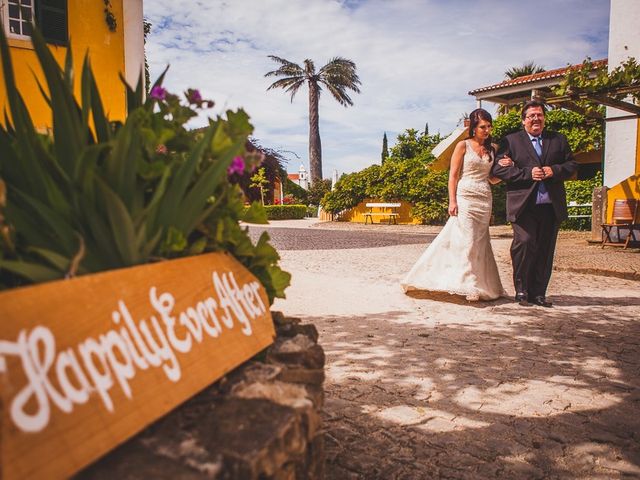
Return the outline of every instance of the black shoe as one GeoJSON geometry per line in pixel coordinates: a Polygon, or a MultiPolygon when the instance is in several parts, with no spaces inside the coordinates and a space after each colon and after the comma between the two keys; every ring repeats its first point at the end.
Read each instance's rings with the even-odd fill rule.
{"type": "Polygon", "coordinates": [[[533,300],[533,304],[543,307],[547,308],[551,308],[553,306],[552,302],[545,300],[547,299],[543,296],[536,296],[533,300]]]}
{"type": "Polygon", "coordinates": [[[517,293],[515,296],[515,301],[521,306],[528,306],[532,305],[528,302],[528,295],[525,293],[517,293]]]}

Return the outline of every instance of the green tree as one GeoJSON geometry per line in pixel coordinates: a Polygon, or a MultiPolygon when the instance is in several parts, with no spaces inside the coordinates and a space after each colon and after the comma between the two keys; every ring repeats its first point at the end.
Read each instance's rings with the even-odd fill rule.
{"type": "Polygon", "coordinates": [[[505,78],[509,79],[513,79],[521,77],[538,73],[541,73],[545,71],[544,67],[537,65],[532,61],[531,62],[525,63],[521,66],[517,67],[512,67],[508,69],[504,72],[505,78]]]}
{"type": "Polygon", "coordinates": [[[305,205],[309,203],[309,193],[303,188],[288,178],[286,178],[284,189],[284,195],[291,195],[295,199],[296,203],[303,204],[305,205]]]}
{"type": "Polygon", "coordinates": [[[388,142],[386,132],[384,132],[383,139],[381,157],[381,163],[383,164],[385,161],[389,156],[388,146],[388,142]]]}
{"type": "Polygon", "coordinates": [[[265,191],[265,187],[269,184],[269,180],[266,178],[265,169],[266,168],[262,167],[250,178],[251,182],[250,187],[255,188],[259,188],[260,192],[261,200],[263,207],[265,204],[264,195],[265,191]]]}
{"type": "Polygon", "coordinates": [[[319,97],[324,86],[338,102],[345,107],[353,105],[353,101],[348,93],[349,90],[359,93],[360,80],[356,72],[356,66],[353,61],[339,57],[334,58],[316,72],[314,62],[309,59],[304,60],[304,67],[277,56],[269,55],[271,59],[281,66],[277,69],[266,73],[265,77],[273,76],[281,78],[270,85],[267,90],[281,88],[291,94],[291,102],[302,85],[307,84],[309,91],[309,146],[310,178],[312,184],[322,178],[322,164],[321,143],[319,129],[319,97]]]}
{"type": "Polygon", "coordinates": [[[320,205],[321,201],[325,194],[331,190],[331,179],[323,179],[314,183],[309,187],[308,194],[308,200],[311,205],[320,205]]]}
{"type": "MultiPolygon", "coordinates": [[[[604,134],[602,124],[598,122],[587,122],[584,116],[575,112],[562,109],[554,109],[546,112],[545,117],[545,128],[564,134],[567,138],[571,147],[574,152],[586,152],[599,149],[602,145],[604,140],[604,134]]],[[[510,133],[520,130],[522,127],[520,111],[512,110],[506,114],[500,115],[494,120],[492,133],[494,141],[498,142],[505,136],[510,133]]]]}
{"type": "MultiPolygon", "coordinates": [[[[543,72],[545,71],[544,67],[537,65],[532,61],[523,64],[522,66],[511,67],[504,72],[505,78],[508,80],[512,80],[521,77],[543,72]]],[[[519,109],[519,105],[501,105],[498,109],[498,114],[504,114],[514,109],[519,109]]]]}
{"type": "Polygon", "coordinates": [[[448,197],[447,183],[448,173],[444,171],[434,171],[425,167],[424,162],[418,158],[406,159],[399,159],[391,157],[381,166],[373,165],[363,170],[343,176],[338,182],[335,189],[326,194],[321,203],[325,210],[334,213],[352,208],[368,197],[389,201],[409,201],[413,206],[411,214],[415,217],[421,219],[423,223],[443,223],[448,216],[446,208],[448,197]]]}
{"type": "Polygon", "coordinates": [[[435,158],[431,155],[431,151],[443,138],[438,134],[433,135],[425,134],[421,134],[415,129],[410,128],[398,135],[396,144],[390,149],[390,157],[397,159],[409,159],[418,158],[425,162],[429,163],[435,158]]]}

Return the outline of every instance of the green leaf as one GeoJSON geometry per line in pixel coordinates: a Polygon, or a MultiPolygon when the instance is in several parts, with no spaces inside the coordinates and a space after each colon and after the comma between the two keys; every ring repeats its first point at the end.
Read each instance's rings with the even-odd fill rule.
{"type": "Polygon", "coordinates": [[[62,250],[68,255],[73,253],[73,245],[76,243],[74,231],[64,214],[64,210],[59,208],[52,208],[29,195],[14,188],[10,188],[10,195],[15,199],[13,203],[7,205],[7,219],[13,223],[19,223],[19,216],[29,216],[29,221],[40,224],[40,228],[37,232],[37,238],[30,239],[37,245],[44,246],[49,242],[62,250]]]}
{"type": "Polygon", "coordinates": [[[21,261],[8,260],[0,259],[0,269],[4,269],[27,279],[34,283],[39,283],[63,278],[64,273],[44,266],[39,264],[21,261]]]}
{"type": "MultiPolygon", "coordinates": [[[[90,93],[91,106],[93,122],[98,142],[108,142],[111,138],[109,123],[105,113],[104,109],[94,76],[91,71],[90,62],[88,56],[86,56],[83,65],[83,88],[89,89],[90,93]]],[[[86,96],[83,92],[83,98],[86,96]]]]}
{"type": "Polygon", "coordinates": [[[141,154],[141,146],[140,127],[145,120],[146,112],[140,110],[136,110],[130,114],[122,128],[117,132],[113,144],[113,148],[105,162],[106,169],[105,174],[108,182],[111,187],[120,197],[126,206],[131,208],[133,200],[137,190],[136,185],[136,174],[138,158],[141,154]]]}
{"type": "Polygon", "coordinates": [[[26,251],[34,253],[46,260],[50,265],[54,267],[58,270],[62,272],[66,272],[69,268],[71,262],[70,258],[63,256],[58,253],[48,249],[34,247],[30,247],[26,251]]]}
{"type": "Polygon", "coordinates": [[[116,193],[102,180],[98,180],[97,184],[99,192],[102,197],[106,211],[112,236],[123,265],[128,266],[136,264],[140,262],[139,253],[135,250],[136,238],[134,224],[124,203],[116,193]]]}
{"type": "Polygon", "coordinates": [[[260,224],[268,224],[267,214],[265,209],[260,202],[254,201],[244,214],[242,220],[247,223],[260,224]]]}
{"type": "MultiPolygon", "coordinates": [[[[156,228],[160,226],[168,227],[179,224],[184,225],[192,224],[197,216],[192,214],[186,215],[182,209],[184,205],[183,199],[190,183],[213,135],[213,130],[209,128],[201,140],[200,139],[189,153],[188,160],[180,166],[173,176],[158,208],[156,228]]],[[[195,205],[189,205],[190,210],[198,209],[198,214],[202,207],[195,205]]],[[[208,193],[205,197],[205,201],[211,193],[208,193]]]]}
{"type": "Polygon", "coordinates": [[[177,253],[184,251],[187,246],[187,242],[186,238],[183,233],[179,230],[173,227],[169,227],[166,235],[164,240],[161,245],[160,250],[161,254],[165,255],[169,255],[177,253]]]}
{"type": "Polygon", "coordinates": [[[81,122],[80,110],[75,100],[73,92],[63,78],[61,70],[38,29],[33,29],[32,42],[45,77],[50,94],[53,117],[53,132],[55,140],[56,157],[65,171],[70,175],[75,171],[75,163],[79,157],[79,150],[86,141],[88,132],[81,122]]]}
{"type": "Polygon", "coordinates": [[[263,232],[256,244],[255,251],[255,256],[252,262],[252,266],[267,266],[276,263],[280,258],[280,257],[277,251],[269,242],[269,236],[267,232],[263,232]]]}
{"type": "MultiPolygon", "coordinates": [[[[290,285],[292,277],[290,273],[283,270],[277,266],[270,266],[266,268],[271,278],[271,286],[273,290],[273,296],[280,298],[286,298],[284,292],[286,288],[290,285]]],[[[273,298],[270,297],[270,302],[273,303],[273,298]]]]}
{"type": "Polygon", "coordinates": [[[203,253],[207,245],[207,238],[205,237],[201,237],[192,243],[188,250],[188,254],[191,255],[195,255],[203,253]]]}

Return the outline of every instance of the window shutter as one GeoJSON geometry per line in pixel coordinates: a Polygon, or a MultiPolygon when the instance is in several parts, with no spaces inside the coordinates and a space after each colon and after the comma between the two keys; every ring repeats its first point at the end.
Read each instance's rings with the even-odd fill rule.
{"type": "Polygon", "coordinates": [[[68,45],[67,6],[67,0],[37,0],[35,4],[37,19],[37,24],[47,42],[58,45],[68,45]]]}

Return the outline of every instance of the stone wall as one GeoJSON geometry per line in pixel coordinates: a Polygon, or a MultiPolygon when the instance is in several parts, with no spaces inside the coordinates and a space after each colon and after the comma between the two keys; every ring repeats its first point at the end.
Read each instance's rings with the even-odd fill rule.
{"type": "Polygon", "coordinates": [[[320,414],[323,403],[324,352],[317,343],[318,335],[315,326],[302,324],[298,319],[286,318],[279,312],[273,312],[277,335],[275,343],[255,358],[239,367],[77,475],[77,479],[128,479],[153,478],[267,480],[324,479],[324,444],[320,414]]]}

